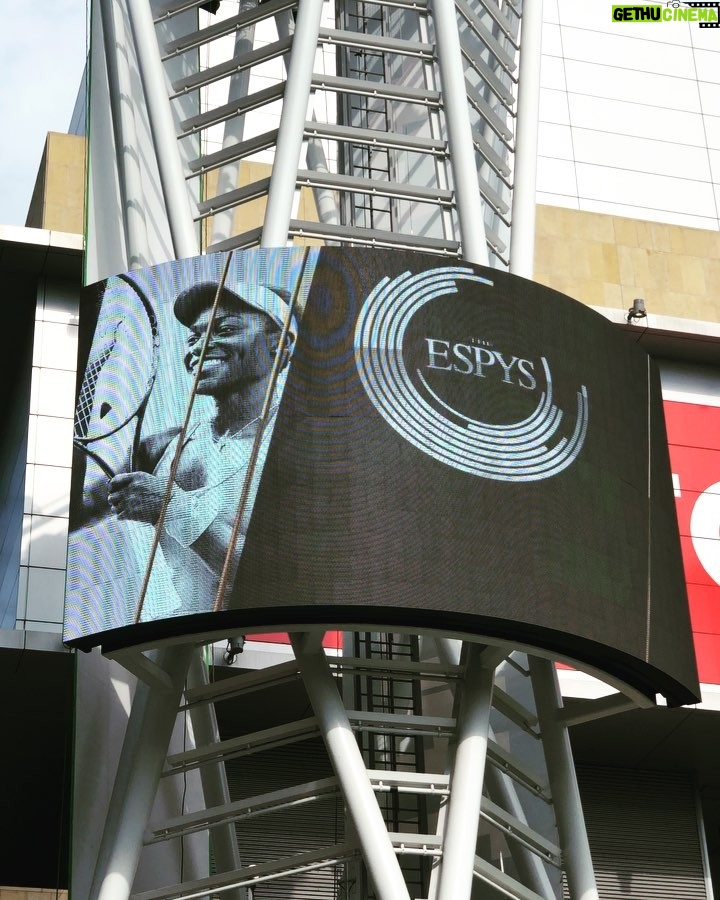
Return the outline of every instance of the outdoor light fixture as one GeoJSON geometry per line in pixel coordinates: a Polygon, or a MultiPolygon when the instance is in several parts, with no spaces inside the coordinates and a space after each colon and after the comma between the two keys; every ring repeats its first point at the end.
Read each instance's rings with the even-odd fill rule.
{"type": "Polygon", "coordinates": [[[626,319],[628,323],[634,320],[645,318],[647,314],[644,300],[641,298],[635,298],[633,301],[633,305],[628,309],[628,313],[626,319]]]}
{"type": "Polygon", "coordinates": [[[236,635],[228,639],[227,645],[223,657],[224,660],[227,665],[233,665],[234,662],[237,656],[243,652],[245,640],[244,635],[236,635]]]}

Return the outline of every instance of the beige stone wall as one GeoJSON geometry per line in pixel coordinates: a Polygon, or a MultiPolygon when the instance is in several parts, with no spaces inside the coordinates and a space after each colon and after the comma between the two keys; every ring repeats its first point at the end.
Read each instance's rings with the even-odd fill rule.
{"type": "Polygon", "coordinates": [[[71,233],[82,234],[84,229],[85,164],[86,142],[83,136],[50,132],[47,136],[46,143],[26,222],[27,226],[71,233]]]}
{"type": "Polygon", "coordinates": [[[67,900],[68,894],[67,890],[43,889],[17,888],[5,887],[0,886],[0,900],[67,900]]]}
{"type": "Polygon", "coordinates": [[[628,309],[635,297],[643,297],[649,313],[720,322],[720,232],[710,231],[548,206],[538,206],[536,222],[535,279],[590,305],[628,309]]]}

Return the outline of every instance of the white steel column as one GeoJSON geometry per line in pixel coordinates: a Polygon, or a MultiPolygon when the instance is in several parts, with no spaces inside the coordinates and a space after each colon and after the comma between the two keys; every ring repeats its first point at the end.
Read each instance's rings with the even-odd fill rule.
{"type": "MultiPolygon", "coordinates": [[[[524,884],[540,896],[553,900],[555,894],[543,862],[536,854],[520,844],[512,843],[510,849],[520,877],[524,884]]],[[[489,796],[524,824],[528,824],[526,815],[516,788],[510,777],[491,766],[485,766],[485,777],[489,796]]],[[[444,664],[452,666],[459,665],[462,646],[462,641],[447,638],[435,637],[438,656],[444,664]]],[[[435,900],[437,888],[436,883],[441,864],[439,861],[431,874],[431,889],[429,893],[430,900],[435,900]]],[[[444,822],[445,806],[441,806],[439,825],[444,822]]],[[[494,739],[493,729],[489,726],[488,737],[494,739]]]]}
{"type": "MultiPolygon", "coordinates": [[[[537,894],[549,900],[555,900],[556,895],[543,862],[539,856],[520,844],[511,846],[511,852],[520,880],[537,894]]],[[[515,786],[509,776],[489,765],[486,770],[486,778],[489,796],[521,822],[527,825],[527,818],[515,786]]],[[[489,735],[492,737],[492,728],[489,735]]]]}
{"type": "Polygon", "coordinates": [[[300,0],[285,88],[282,110],[270,183],[261,243],[262,247],[285,246],[287,239],[310,94],[316,49],[318,40],[323,4],[323,0],[300,0]]]}
{"type": "Polygon", "coordinates": [[[377,802],[363,759],[341,698],[321,646],[311,649],[307,645],[315,637],[307,634],[292,635],[292,643],[302,678],[315,714],[362,848],[363,854],[379,900],[409,900],[409,893],[377,802]]]}
{"type": "MultiPolygon", "coordinates": [[[[336,202],[332,191],[326,188],[314,186],[312,190],[316,205],[319,221],[325,224],[339,224],[339,216],[336,202]]],[[[320,139],[312,138],[307,141],[306,154],[307,168],[312,171],[326,173],[330,171],[327,165],[326,157],[320,139]]],[[[288,11],[276,15],[275,20],[279,39],[286,38],[291,35],[292,14],[288,11]]],[[[287,75],[289,58],[287,55],[283,57],[287,75]]],[[[313,109],[312,121],[316,121],[316,115],[313,109]]]]}
{"type": "Polygon", "coordinates": [[[100,0],[100,10],[110,101],[110,107],[121,197],[126,246],[126,263],[128,269],[140,268],[148,264],[144,251],[148,244],[141,173],[137,156],[139,144],[137,136],[128,59],[128,50],[125,39],[125,24],[117,0],[100,0]]]}
{"type": "Polygon", "coordinates": [[[551,661],[535,657],[528,657],[529,665],[546,759],[551,791],[563,853],[564,865],[571,900],[599,900],[571,748],[568,731],[560,715],[561,699],[555,666],[551,661]]]}
{"type": "Polygon", "coordinates": [[[466,89],[464,69],[454,0],[432,0],[431,5],[437,43],[437,52],[448,137],[448,149],[453,178],[455,199],[460,229],[463,260],[482,265],[488,265],[489,261],[484,220],[484,204],[480,191],[466,89]]]}
{"type": "MultiPolygon", "coordinates": [[[[235,207],[215,213],[212,222],[212,236],[208,244],[212,245],[228,239],[233,235],[235,207]]],[[[219,168],[216,193],[218,197],[239,187],[240,159],[219,168]]],[[[222,145],[223,149],[242,142],[244,133],[245,115],[241,114],[227,120],[225,124],[222,145]]],[[[229,78],[228,102],[241,99],[248,94],[250,75],[248,68],[243,68],[229,78]]],[[[244,29],[240,29],[236,32],[233,57],[252,52],[255,27],[254,25],[244,29]]],[[[244,6],[241,2],[240,9],[244,12],[244,6]]]]}
{"type": "Polygon", "coordinates": [[[460,709],[457,721],[457,741],[450,785],[450,794],[447,807],[442,859],[438,889],[438,900],[470,900],[472,888],[474,865],[488,741],[489,722],[496,656],[490,664],[483,656],[485,648],[469,643],[460,709]]]}
{"type": "Polygon", "coordinates": [[[196,648],[187,644],[165,649],[159,653],[156,662],[170,677],[172,687],[167,689],[138,682],[127,727],[106,820],[89,900],[125,900],[129,897],[143,845],[143,837],[154,801],[178,709],[191,656],[196,648]]]}
{"type": "Polygon", "coordinates": [[[175,255],[177,259],[199,255],[199,245],[192,207],[176,137],[176,128],[171,109],[165,73],[162,63],[150,6],[149,0],[127,0],[130,19],[152,134],[175,255]]]}
{"type": "Polygon", "coordinates": [[[536,185],[542,26],[542,0],[524,0],[520,36],[519,72],[513,183],[509,270],[513,274],[532,279],[534,268],[535,224],[536,210],[536,185]]]}
{"type": "MultiPolygon", "coordinates": [[[[210,829],[210,837],[215,867],[218,872],[238,871],[241,866],[241,860],[234,823],[228,822],[210,829]]],[[[206,808],[225,806],[231,802],[224,762],[220,761],[208,763],[199,768],[204,800],[206,808]]],[[[196,747],[211,745],[220,741],[220,737],[213,703],[200,703],[191,707],[189,713],[196,747]]],[[[206,686],[209,682],[207,667],[202,657],[203,650],[198,648],[192,656],[188,674],[188,687],[206,686]]],[[[248,892],[244,889],[237,889],[227,893],[228,900],[245,900],[248,892]]]]}

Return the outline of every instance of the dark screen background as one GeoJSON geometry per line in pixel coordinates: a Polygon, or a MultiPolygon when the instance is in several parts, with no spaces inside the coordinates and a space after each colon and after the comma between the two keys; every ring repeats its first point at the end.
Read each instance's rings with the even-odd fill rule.
{"type": "MultiPolygon", "coordinates": [[[[588,386],[590,427],[578,459],[555,477],[529,483],[494,481],[455,470],[421,452],[392,430],[374,408],[357,376],[353,338],[358,309],[381,276],[432,267],[438,261],[413,254],[325,250],[318,265],[232,598],[236,610],[273,607],[292,620],[368,621],[465,630],[529,642],[575,656],[628,677],[637,661],[662,671],[694,690],[694,663],[669,472],[659,382],[647,356],[592,310],[538,284],[487,270],[494,288],[468,284],[459,296],[430,301],[412,325],[453,342],[474,334],[521,358],[547,357],[553,377],[554,398],[573,427],[577,414],[576,390],[588,386]],[[652,502],[648,503],[648,462],[652,468],[652,502]]],[[[474,411],[492,421],[513,421],[530,413],[538,398],[487,373],[474,411]]],[[[459,388],[468,390],[481,383],[477,376],[455,376],[459,388]]]]}

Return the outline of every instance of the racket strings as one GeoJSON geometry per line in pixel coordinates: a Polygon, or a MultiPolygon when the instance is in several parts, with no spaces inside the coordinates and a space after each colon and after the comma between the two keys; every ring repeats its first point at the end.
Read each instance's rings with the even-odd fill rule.
{"type": "Polygon", "coordinates": [[[89,361],[78,401],[75,418],[75,439],[83,444],[116,434],[135,416],[141,413],[155,379],[159,342],[159,331],[155,318],[138,305],[123,311],[123,315],[103,328],[99,346],[89,361]]]}
{"type": "Polygon", "coordinates": [[[117,342],[117,335],[118,323],[101,349],[88,364],[78,400],[75,415],[75,423],[74,427],[76,439],[87,439],[90,426],[95,406],[95,392],[99,377],[117,342]]]}

